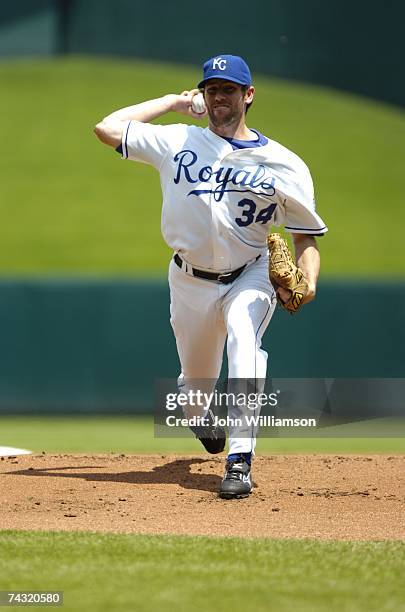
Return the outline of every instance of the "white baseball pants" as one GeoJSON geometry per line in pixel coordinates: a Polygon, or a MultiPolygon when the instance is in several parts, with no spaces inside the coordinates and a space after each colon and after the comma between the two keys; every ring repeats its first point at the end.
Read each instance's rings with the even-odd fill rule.
{"type": "MultiPolygon", "coordinates": [[[[227,285],[195,277],[186,271],[187,267],[184,261],[181,270],[172,259],[169,268],[169,281],[171,300],[170,311],[181,367],[180,380],[184,391],[188,380],[210,380],[212,390],[220,374],[225,343],[227,338],[228,375],[229,379],[259,379],[263,382],[266,378],[267,354],[261,347],[261,340],[273,314],[276,303],[275,293],[268,277],[268,261],[265,253],[258,260],[250,264],[235,281],[227,285]]],[[[257,429],[251,426],[233,431],[233,427],[229,427],[229,453],[254,452],[257,429]]],[[[241,408],[234,405],[228,405],[228,416],[230,420],[240,417],[241,408]]],[[[254,414],[258,416],[259,407],[254,414]]]]}

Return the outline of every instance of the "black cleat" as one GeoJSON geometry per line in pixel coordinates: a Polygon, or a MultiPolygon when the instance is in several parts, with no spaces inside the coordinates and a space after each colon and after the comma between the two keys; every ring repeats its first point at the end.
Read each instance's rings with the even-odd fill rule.
{"type": "Polygon", "coordinates": [[[248,497],[252,489],[251,470],[251,466],[242,458],[226,462],[225,474],[220,487],[219,494],[220,497],[226,499],[235,499],[248,497]]]}
{"type": "Polygon", "coordinates": [[[211,454],[218,454],[224,450],[226,441],[226,432],[222,427],[214,425],[214,417],[212,411],[208,410],[204,418],[206,425],[194,426],[190,426],[191,431],[195,434],[196,438],[200,440],[207,452],[211,454]]]}

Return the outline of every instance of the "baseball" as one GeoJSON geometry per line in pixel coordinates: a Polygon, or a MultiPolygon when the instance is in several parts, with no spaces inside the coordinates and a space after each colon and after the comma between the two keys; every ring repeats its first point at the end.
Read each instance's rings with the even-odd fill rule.
{"type": "Polygon", "coordinates": [[[205,113],[206,109],[204,98],[202,93],[200,92],[195,95],[192,99],[192,109],[195,113],[200,114],[205,113]]]}

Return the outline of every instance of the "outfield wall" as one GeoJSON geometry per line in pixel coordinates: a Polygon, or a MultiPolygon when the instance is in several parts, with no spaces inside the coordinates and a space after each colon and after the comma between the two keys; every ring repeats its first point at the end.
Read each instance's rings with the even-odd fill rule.
{"type": "Polygon", "coordinates": [[[77,53],[130,56],[199,65],[210,56],[228,51],[245,56],[256,72],[327,85],[355,92],[405,106],[405,80],[401,78],[403,58],[405,54],[405,38],[402,31],[405,18],[405,2],[394,1],[382,3],[375,0],[328,0],[254,0],[247,5],[244,0],[233,0],[232,4],[206,0],[203,10],[187,0],[143,2],[132,0],[17,0],[0,4],[0,56],[45,55],[60,53],[77,53]]]}
{"type": "MultiPolygon", "coordinates": [[[[0,284],[0,412],[147,412],[153,408],[154,383],[157,378],[177,377],[179,367],[174,340],[169,321],[169,294],[166,282],[131,280],[41,280],[11,281],[2,280],[0,284]]],[[[317,300],[307,306],[294,318],[278,309],[264,337],[264,346],[269,353],[269,372],[275,377],[405,377],[405,284],[356,283],[320,282],[317,300]]]]}

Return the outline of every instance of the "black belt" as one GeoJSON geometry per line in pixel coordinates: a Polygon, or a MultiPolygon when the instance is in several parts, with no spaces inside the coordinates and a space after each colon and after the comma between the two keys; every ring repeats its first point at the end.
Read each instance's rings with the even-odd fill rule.
{"type": "MultiPolygon", "coordinates": [[[[196,277],[219,282],[223,284],[227,284],[231,283],[238,278],[245,268],[246,268],[247,264],[246,264],[233,271],[226,273],[217,273],[204,271],[196,268],[192,268],[192,274],[196,277]]],[[[182,260],[177,253],[174,256],[174,261],[178,267],[182,268],[182,260]]],[[[256,257],[256,261],[259,259],[260,255],[256,257]]]]}

